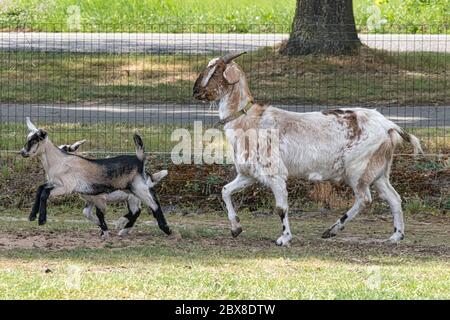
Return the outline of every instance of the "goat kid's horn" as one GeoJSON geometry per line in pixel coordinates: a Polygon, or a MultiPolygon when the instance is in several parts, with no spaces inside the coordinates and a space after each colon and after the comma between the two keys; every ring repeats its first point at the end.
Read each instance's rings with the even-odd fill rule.
{"type": "Polygon", "coordinates": [[[30,117],[26,117],[26,123],[29,130],[29,131],[33,131],[34,132],[38,131],[38,128],[31,122],[30,117]]]}
{"type": "Polygon", "coordinates": [[[241,52],[232,52],[227,54],[222,57],[222,60],[227,64],[231,62],[233,60],[242,55],[248,53],[245,51],[241,52]]]}

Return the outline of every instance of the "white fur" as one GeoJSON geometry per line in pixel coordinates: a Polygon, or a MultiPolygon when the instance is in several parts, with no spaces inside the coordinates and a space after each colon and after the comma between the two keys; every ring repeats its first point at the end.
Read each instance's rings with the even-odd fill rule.
{"type": "MultiPolygon", "coordinates": [[[[377,152],[382,152],[384,145],[390,151],[403,141],[399,134],[403,129],[375,110],[360,108],[344,108],[342,114],[325,114],[321,112],[295,113],[268,106],[261,115],[257,114],[257,121],[252,119],[252,108],[248,114],[230,122],[225,125],[226,134],[229,142],[233,147],[235,164],[238,175],[236,179],[223,188],[222,195],[227,208],[233,236],[239,234],[242,230],[231,200],[231,195],[258,181],[270,187],[275,196],[277,211],[282,216],[283,234],[275,241],[280,245],[287,245],[292,237],[289,226],[286,181],[289,176],[298,177],[315,181],[329,180],[346,182],[355,192],[356,201],[352,208],[328,230],[324,233],[324,237],[333,236],[371,201],[369,186],[374,182],[382,197],[391,205],[396,231],[390,240],[397,241],[403,238],[404,228],[400,198],[389,182],[389,174],[392,157],[381,164],[375,161],[377,152]],[[268,171],[266,166],[261,165],[263,155],[256,146],[253,150],[245,150],[243,135],[234,133],[242,126],[243,120],[246,125],[246,129],[255,131],[274,130],[279,134],[279,148],[272,146],[271,155],[277,166],[276,171],[268,171]],[[356,117],[359,130],[356,137],[352,137],[351,121],[344,117],[345,110],[356,117]],[[260,157],[249,157],[249,151],[256,153],[260,157]],[[379,166],[372,169],[373,163],[379,166]],[[365,179],[371,180],[365,183],[365,179]]],[[[219,118],[224,119],[236,110],[240,110],[252,99],[245,76],[236,63],[232,62],[226,68],[238,68],[240,79],[233,87],[219,96],[219,118]]],[[[420,144],[416,137],[409,135],[415,151],[421,151],[420,144]]]]}

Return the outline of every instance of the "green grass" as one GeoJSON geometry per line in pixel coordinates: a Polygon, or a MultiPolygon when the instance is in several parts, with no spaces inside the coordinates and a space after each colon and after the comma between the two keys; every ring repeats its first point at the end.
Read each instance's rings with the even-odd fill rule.
{"type": "MultiPolygon", "coordinates": [[[[370,217],[363,215],[352,221],[344,232],[332,240],[321,240],[320,233],[340,215],[338,213],[323,215],[312,213],[291,216],[291,225],[295,238],[290,248],[277,248],[273,242],[280,233],[279,219],[273,215],[265,216],[242,213],[241,218],[245,232],[238,238],[233,240],[229,234],[227,216],[214,214],[181,216],[173,214],[168,215],[169,222],[181,237],[168,238],[159,231],[152,219],[144,215],[140,217],[135,232],[123,240],[114,235],[107,241],[100,240],[98,229],[81,218],[81,208],[52,207],[48,224],[44,227],[25,221],[12,219],[24,218],[28,213],[15,210],[3,212],[0,224],[0,299],[9,299],[255,299],[450,299],[450,274],[448,237],[447,232],[450,221],[442,218],[429,220],[425,212],[422,218],[406,217],[407,236],[403,243],[394,245],[378,242],[389,236],[392,228],[389,215],[370,217]]],[[[108,216],[109,224],[120,215],[115,208],[108,216]]]]}
{"type": "MultiPolygon", "coordinates": [[[[271,48],[265,48],[244,56],[238,61],[248,76],[250,88],[256,100],[296,104],[307,104],[386,105],[448,105],[448,87],[450,54],[417,52],[411,53],[391,53],[365,48],[354,56],[328,57],[324,56],[291,58],[279,55],[271,48]]],[[[192,97],[192,86],[199,72],[213,56],[204,56],[180,54],[170,55],[158,55],[126,54],[121,55],[29,52],[0,52],[0,101],[14,103],[107,101],[112,102],[133,102],[144,103],[161,102],[192,103],[196,102],[192,97]]]]}
{"type": "MultiPolygon", "coordinates": [[[[3,7],[0,11],[0,20],[5,28],[20,28],[30,30],[63,31],[111,31],[166,32],[289,32],[295,9],[296,0],[229,0],[225,1],[205,0],[143,0],[139,1],[121,0],[116,1],[96,0],[87,1],[73,0],[44,1],[40,0],[3,1],[3,7]],[[69,28],[67,21],[76,12],[80,12],[80,25],[74,24],[69,28]]],[[[358,28],[363,31],[378,32],[413,33],[446,33],[445,25],[449,22],[448,2],[444,0],[427,1],[419,0],[354,0],[355,20],[358,28]],[[385,24],[376,29],[368,29],[367,26],[374,17],[378,20],[385,19],[385,24]]]]}

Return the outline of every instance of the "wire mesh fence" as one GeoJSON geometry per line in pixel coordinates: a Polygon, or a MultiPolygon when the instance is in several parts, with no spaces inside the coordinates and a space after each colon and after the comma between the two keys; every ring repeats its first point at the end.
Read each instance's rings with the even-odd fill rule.
{"type": "MultiPolygon", "coordinates": [[[[381,29],[374,33],[360,33],[361,47],[350,55],[322,55],[286,56],[279,53],[288,38],[290,30],[280,25],[251,25],[247,33],[237,33],[239,26],[200,24],[175,24],[113,27],[106,24],[91,29],[86,23],[76,32],[56,32],[67,29],[65,25],[47,24],[46,26],[2,25],[0,36],[0,152],[4,161],[16,161],[16,154],[26,140],[25,116],[30,116],[34,122],[47,129],[54,144],[64,144],[83,139],[88,140],[82,151],[100,155],[130,152],[134,149],[132,135],[136,129],[142,134],[148,152],[160,156],[166,166],[170,165],[170,152],[177,141],[172,141],[171,134],[175,128],[193,129],[193,121],[201,121],[204,128],[210,127],[219,119],[215,106],[199,103],[192,96],[192,86],[198,74],[211,59],[230,51],[248,51],[238,61],[248,77],[250,88],[257,102],[266,102],[283,109],[301,112],[314,111],[349,106],[376,108],[389,118],[420,138],[428,155],[446,160],[450,149],[450,102],[448,81],[450,57],[450,39],[447,26],[424,26],[421,34],[405,34],[406,26],[389,27],[390,34],[381,29]],[[437,34],[426,34],[430,30],[438,30],[437,34]],[[32,32],[37,29],[51,32],[32,32]]],[[[202,180],[208,178],[197,174],[195,179],[202,180]]]]}

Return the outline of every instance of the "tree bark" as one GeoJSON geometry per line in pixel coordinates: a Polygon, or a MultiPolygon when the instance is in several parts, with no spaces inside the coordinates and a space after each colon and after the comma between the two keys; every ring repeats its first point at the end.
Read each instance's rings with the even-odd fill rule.
{"type": "Polygon", "coordinates": [[[361,44],[357,34],[354,19],[352,0],[297,0],[297,4],[296,11],[289,40],[285,46],[281,51],[282,54],[293,55],[320,54],[349,54],[355,51],[361,44]]]}

